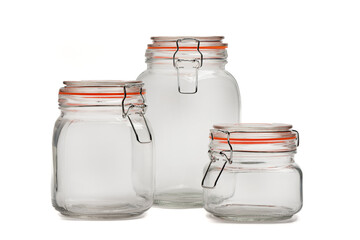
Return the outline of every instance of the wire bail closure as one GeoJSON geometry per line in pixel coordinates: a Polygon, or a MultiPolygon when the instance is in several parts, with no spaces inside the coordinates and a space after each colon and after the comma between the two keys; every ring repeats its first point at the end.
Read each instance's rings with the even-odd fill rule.
{"type": "Polygon", "coordinates": [[[203,55],[199,49],[200,47],[200,40],[193,38],[181,38],[183,39],[178,39],[176,42],[176,50],[173,56],[173,66],[176,68],[177,72],[178,91],[182,94],[193,94],[197,93],[198,89],[198,69],[202,67],[203,63],[203,55]],[[176,54],[178,53],[179,49],[179,43],[183,42],[184,41],[194,41],[198,44],[196,48],[199,54],[200,54],[200,58],[186,59],[180,58],[176,59],[176,54]],[[195,82],[195,86],[193,91],[183,91],[184,85],[190,85],[187,83],[192,77],[195,80],[190,82],[195,82]],[[186,67],[190,64],[192,69],[193,67],[194,71],[192,74],[185,70],[189,70],[189,67],[186,67]],[[184,76],[189,75],[186,77],[184,76]]]}
{"type": "MultiPolygon", "coordinates": [[[[220,177],[227,163],[232,164],[233,150],[233,148],[230,142],[230,133],[229,131],[217,130],[226,134],[227,134],[227,142],[229,146],[229,150],[230,154],[229,158],[225,153],[225,150],[217,152],[210,149],[208,152],[210,158],[210,162],[208,166],[204,176],[202,180],[201,185],[203,188],[211,189],[215,188],[220,177]],[[210,168],[212,164],[213,163],[220,159],[221,157],[224,162],[224,163],[213,185],[214,186],[206,186],[205,184],[205,180],[210,168]],[[214,156],[218,154],[218,157],[214,156]]],[[[213,133],[211,131],[211,141],[210,146],[211,146],[214,139],[213,133]]]]}
{"type": "Polygon", "coordinates": [[[127,84],[123,86],[123,88],[124,96],[122,102],[122,117],[125,118],[127,117],[130,123],[135,135],[137,141],[142,144],[151,143],[152,141],[152,135],[150,130],[146,119],[144,115],[146,110],[147,106],[145,103],[145,99],[142,93],[143,89],[141,85],[140,90],[140,95],[142,99],[143,103],[142,105],[135,105],[131,103],[129,107],[125,111],[125,102],[127,95],[126,87],[127,89],[127,87],[138,86],[138,85],[131,84],[127,84]],[[131,116],[130,110],[134,108],[140,108],[141,110],[140,112],[136,112],[135,114],[139,114],[142,118],[144,122],[148,132],[149,137],[149,141],[141,141],[138,134],[134,124],[133,123],[130,116],[131,116]]]}
{"type": "MultiPolygon", "coordinates": [[[[230,134],[233,133],[241,133],[246,131],[234,131],[216,130],[219,132],[223,133],[227,135],[227,143],[229,147],[229,150],[215,151],[211,149],[212,144],[214,139],[213,132],[211,132],[211,136],[210,149],[208,152],[210,158],[210,162],[205,173],[201,183],[202,188],[211,189],[215,188],[220,177],[227,164],[227,163],[232,164],[233,156],[233,147],[230,141],[230,134]],[[205,180],[208,173],[212,164],[220,159],[224,161],[224,163],[218,175],[215,180],[214,184],[211,186],[206,186],[205,184],[205,180]],[[229,152],[230,156],[228,157],[225,152],[229,152]]],[[[295,133],[296,135],[296,147],[300,146],[299,145],[299,132],[296,130],[291,129],[290,131],[295,133]]],[[[246,151],[242,151],[236,150],[239,152],[248,152],[246,151]]]]}

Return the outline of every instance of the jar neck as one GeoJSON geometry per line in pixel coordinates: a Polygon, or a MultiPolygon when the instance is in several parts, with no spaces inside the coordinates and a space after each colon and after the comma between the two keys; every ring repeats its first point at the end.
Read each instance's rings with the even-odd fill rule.
{"type": "MultiPolygon", "coordinates": [[[[147,61],[147,69],[150,70],[167,70],[172,69],[176,70],[176,68],[174,67],[172,59],[165,59],[163,60],[151,61],[147,61]]],[[[203,60],[203,65],[198,69],[201,70],[210,70],[208,71],[215,70],[225,70],[225,65],[227,64],[227,60],[226,59],[222,60],[216,59],[210,59],[208,60],[203,60]]]]}
{"type": "Polygon", "coordinates": [[[61,112],[63,117],[81,117],[94,116],[102,118],[103,117],[107,118],[108,116],[121,117],[122,115],[122,110],[121,106],[92,106],[88,107],[60,107],[61,112]]]}
{"type": "Polygon", "coordinates": [[[244,152],[233,152],[232,163],[247,164],[261,164],[274,165],[290,163],[294,162],[293,158],[296,152],[294,151],[290,151],[292,152],[280,152],[262,153],[256,152],[252,153],[244,152]]]}

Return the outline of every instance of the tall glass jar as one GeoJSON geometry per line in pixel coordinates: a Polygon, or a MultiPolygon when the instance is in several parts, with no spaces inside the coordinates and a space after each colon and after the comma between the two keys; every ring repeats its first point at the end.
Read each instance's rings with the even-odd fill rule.
{"type": "Polygon", "coordinates": [[[202,183],[204,190],[204,206],[207,211],[220,218],[238,221],[276,221],[290,218],[302,208],[302,172],[294,160],[294,156],[298,143],[298,132],[291,129],[292,125],[282,124],[226,124],[224,125],[215,125],[211,132],[211,141],[209,148],[210,164],[204,169],[205,174],[202,183]]]}
{"type": "Polygon", "coordinates": [[[97,217],[101,218],[114,217],[128,217],[138,215],[150,208],[153,202],[153,195],[154,183],[152,158],[152,138],[149,125],[144,116],[146,105],[145,106],[143,83],[138,81],[66,81],[64,87],[59,90],[59,102],[61,114],[55,124],[53,139],[53,168],[52,191],[52,202],[55,209],[65,215],[79,217],[97,217]]]}
{"type": "Polygon", "coordinates": [[[202,177],[202,167],[206,161],[206,154],[207,144],[206,137],[213,122],[239,122],[240,100],[238,85],[236,81],[230,73],[225,70],[227,59],[226,44],[222,42],[223,37],[152,37],[153,43],[149,45],[146,54],[147,70],[140,75],[137,80],[144,81],[148,90],[147,99],[151,107],[147,113],[154,127],[156,158],[156,173],[155,204],[167,207],[199,207],[203,206],[201,186],[198,184],[202,177]]]}

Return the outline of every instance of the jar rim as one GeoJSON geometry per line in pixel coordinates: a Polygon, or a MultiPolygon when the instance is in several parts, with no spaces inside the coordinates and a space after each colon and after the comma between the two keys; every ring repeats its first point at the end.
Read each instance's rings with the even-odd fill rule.
{"type": "Polygon", "coordinates": [[[220,129],[229,131],[248,132],[284,132],[288,131],[293,128],[291,124],[277,123],[221,123],[219,124],[214,124],[213,127],[215,129],[220,130],[220,129]]]}
{"type": "Polygon", "coordinates": [[[102,87],[107,86],[122,87],[128,84],[132,84],[136,85],[139,84],[139,85],[143,84],[142,81],[132,80],[81,80],[77,81],[71,80],[66,80],[68,81],[63,81],[64,84],[68,86],[67,87],[73,86],[80,87],[84,86],[85,87],[91,86],[94,87],[102,87]]]}
{"type": "Polygon", "coordinates": [[[197,39],[201,41],[211,42],[212,41],[220,41],[224,39],[224,36],[153,36],[152,35],[151,40],[156,41],[172,41],[176,42],[179,39],[190,38],[197,39]]]}
{"type": "Polygon", "coordinates": [[[138,95],[145,94],[145,90],[142,88],[144,84],[142,81],[138,81],[132,80],[128,81],[122,80],[83,80],[79,81],[66,81],[62,82],[67,86],[61,88],[58,95],[66,95],[89,96],[89,97],[93,96],[96,98],[104,96],[105,97],[119,97],[123,98],[125,94],[125,87],[126,89],[126,95],[138,95]]]}
{"type": "Polygon", "coordinates": [[[256,146],[275,149],[290,150],[296,149],[298,142],[298,132],[292,129],[292,125],[288,124],[278,123],[235,123],[233,124],[215,124],[213,129],[210,130],[210,139],[215,143],[219,144],[234,145],[242,145],[242,148],[248,148],[246,147],[252,148],[256,146]]]}
{"type": "Polygon", "coordinates": [[[151,40],[153,40],[153,44],[148,44],[148,49],[159,50],[164,50],[173,51],[178,49],[180,51],[192,51],[197,50],[197,48],[205,50],[223,50],[227,48],[228,44],[221,41],[225,38],[222,36],[165,36],[157,36],[155,37],[151,37],[151,40]],[[183,40],[179,46],[178,43],[179,40],[183,40]]]}

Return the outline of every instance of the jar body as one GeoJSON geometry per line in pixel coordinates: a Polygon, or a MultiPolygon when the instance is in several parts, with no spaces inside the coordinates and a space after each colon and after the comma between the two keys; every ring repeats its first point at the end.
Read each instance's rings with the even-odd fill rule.
{"type": "MultiPolygon", "coordinates": [[[[77,107],[62,109],[62,113],[55,125],[53,140],[53,165],[54,169],[53,176],[52,201],[54,207],[64,215],[80,217],[127,217],[140,214],[150,208],[153,202],[153,175],[152,152],[152,143],[141,144],[136,141],[133,131],[128,119],[121,116],[121,107],[110,106],[82,107],[77,107]]],[[[134,116],[133,124],[139,129],[143,128],[140,116],[134,116]]]]}
{"type": "Polygon", "coordinates": [[[147,114],[154,128],[155,141],[156,171],[155,204],[170,207],[199,207],[203,206],[202,195],[202,189],[200,183],[202,176],[202,168],[208,160],[206,152],[208,144],[207,138],[209,129],[213,122],[239,122],[240,100],[238,85],[236,81],[224,68],[225,63],[211,65],[204,61],[204,66],[198,70],[198,91],[193,94],[183,94],[179,93],[176,69],[170,63],[160,64],[148,64],[148,70],[141,74],[137,79],[145,82],[147,90],[147,101],[152,107],[148,109],[147,114]]]}
{"type": "MultiPolygon", "coordinates": [[[[219,179],[215,188],[211,189],[204,188],[204,206],[207,211],[218,217],[231,220],[240,221],[273,221],[289,219],[302,208],[302,173],[300,169],[293,160],[293,153],[234,153],[234,161],[230,164],[226,165],[219,179]]],[[[219,174],[221,168],[222,160],[211,166],[208,173],[209,186],[219,174]]]]}

